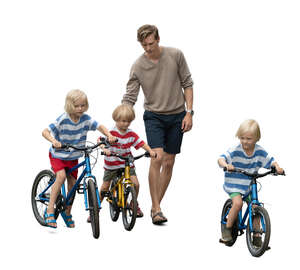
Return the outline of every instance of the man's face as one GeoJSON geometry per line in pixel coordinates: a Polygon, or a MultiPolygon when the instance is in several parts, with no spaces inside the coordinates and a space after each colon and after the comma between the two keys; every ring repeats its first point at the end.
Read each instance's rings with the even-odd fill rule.
{"type": "Polygon", "coordinates": [[[154,34],[150,34],[149,36],[144,39],[141,43],[141,44],[147,55],[151,57],[152,56],[158,54],[160,52],[159,45],[159,39],[155,39],[154,34]]]}

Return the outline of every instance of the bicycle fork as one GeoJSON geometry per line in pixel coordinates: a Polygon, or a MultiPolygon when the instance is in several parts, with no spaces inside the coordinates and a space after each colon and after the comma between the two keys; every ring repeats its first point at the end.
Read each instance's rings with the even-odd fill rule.
{"type": "MultiPolygon", "coordinates": [[[[252,188],[252,195],[251,193],[252,200],[249,206],[249,219],[250,231],[254,233],[261,233],[261,231],[255,231],[255,229],[253,225],[253,221],[254,221],[253,217],[255,213],[255,208],[263,205],[258,201],[258,197],[257,194],[258,194],[257,190],[257,186],[256,177],[253,181],[252,188]]],[[[262,227],[262,232],[265,232],[266,230],[264,219],[263,217],[260,217],[260,223],[262,227]]]]}
{"type": "Polygon", "coordinates": [[[118,206],[125,209],[125,194],[126,188],[128,185],[133,186],[133,184],[130,179],[130,166],[125,166],[125,170],[124,173],[123,178],[120,182],[118,186],[119,196],[118,201],[120,205],[118,206]]]}
{"type": "Polygon", "coordinates": [[[89,179],[90,181],[90,179],[94,182],[96,191],[96,194],[98,206],[98,210],[102,209],[101,208],[101,202],[99,194],[98,188],[95,177],[91,176],[87,177],[86,177],[83,182],[83,189],[84,197],[85,209],[86,211],[90,210],[89,208],[88,199],[88,195],[87,188],[88,190],[87,183],[89,179]]]}

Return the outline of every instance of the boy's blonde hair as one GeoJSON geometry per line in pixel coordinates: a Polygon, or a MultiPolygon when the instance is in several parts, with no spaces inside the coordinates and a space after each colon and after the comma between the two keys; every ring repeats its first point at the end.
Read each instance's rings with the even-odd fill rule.
{"type": "Polygon", "coordinates": [[[252,119],[247,119],[249,120],[245,120],[240,126],[236,134],[236,137],[240,138],[241,136],[247,132],[250,132],[255,137],[256,141],[259,141],[261,137],[260,129],[259,125],[256,121],[252,119]]]}
{"type": "Polygon", "coordinates": [[[134,110],[132,106],[125,104],[121,104],[123,105],[119,105],[114,111],[113,110],[112,117],[114,121],[126,120],[130,122],[134,120],[135,118],[135,114],[134,110]]]}
{"type": "Polygon", "coordinates": [[[66,97],[65,102],[65,111],[69,114],[70,114],[74,113],[75,109],[74,104],[78,99],[84,99],[86,103],[86,110],[84,111],[87,111],[89,107],[88,99],[85,93],[82,91],[78,89],[74,89],[74,90],[69,91],[66,97]]]}

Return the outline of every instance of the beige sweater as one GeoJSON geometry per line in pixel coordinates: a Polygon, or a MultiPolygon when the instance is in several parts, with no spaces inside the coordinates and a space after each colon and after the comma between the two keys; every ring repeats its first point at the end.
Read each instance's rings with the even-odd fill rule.
{"type": "Polygon", "coordinates": [[[122,103],[134,105],[138,97],[140,86],[141,86],[144,93],[144,109],[157,113],[164,114],[174,114],[184,111],[185,107],[185,102],[183,90],[184,89],[193,87],[193,83],[190,72],[183,53],[178,49],[166,47],[162,47],[162,52],[158,63],[156,64],[150,61],[144,54],[139,57],[133,65],[130,72],[130,77],[127,86],[126,94],[123,97],[122,103]]]}

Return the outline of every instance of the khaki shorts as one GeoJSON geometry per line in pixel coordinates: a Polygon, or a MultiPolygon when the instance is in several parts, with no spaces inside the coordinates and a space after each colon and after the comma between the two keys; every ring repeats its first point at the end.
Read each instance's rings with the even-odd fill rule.
{"type": "MultiPolygon", "coordinates": [[[[115,170],[105,170],[104,172],[103,181],[110,181],[115,178],[118,177],[123,170],[124,169],[117,169],[115,170]]],[[[130,175],[132,176],[136,176],[135,168],[130,168],[130,175]]]]}

